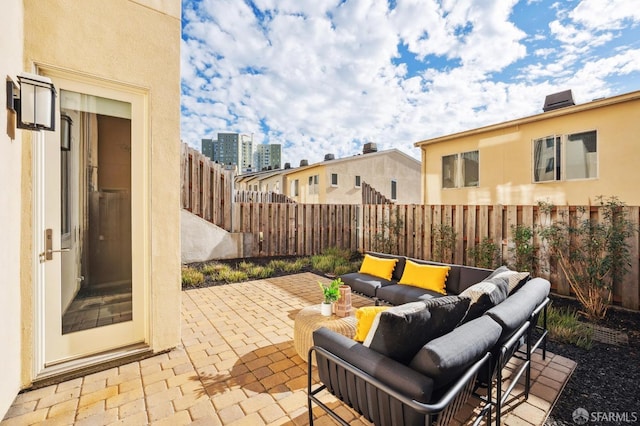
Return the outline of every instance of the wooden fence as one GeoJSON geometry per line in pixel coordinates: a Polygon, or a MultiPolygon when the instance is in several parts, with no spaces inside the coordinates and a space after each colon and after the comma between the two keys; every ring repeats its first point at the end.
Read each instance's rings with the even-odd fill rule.
{"type": "Polygon", "coordinates": [[[227,169],[222,165],[214,162],[196,150],[183,143],[182,147],[181,190],[182,194],[181,203],[183,208],[227,230],[231,230],[233,183],[235,172],[227,169]]]}
{"type": "Polygon", "coordinates": [[[240,190],[235,190],[234,202],[245,203],[249,202],[264,203],[295,203],[295,201],[284,194],[276,193],[271,191],[267,192],[256,191],[240,190]]]}
{"type": "Polygon", "coordinates": [[[366,182],[362,182],[361,188],[362,198],[362,205],[373,204],[393,204],[393,202],[366,182]]]}
{"type": "MultiPolygon", "coordinates": [[[[247,233],[252,242],[250,256],[306,256],[320,253],[327,248],[336,246],[356,251],[384,251],[421,259],[434,259],[438,243],[437,231],[445,227],[455,234],[454,243],[444,261],[459,264],[474,265],[475,260],[468,252],[486,239],[498,245],[502,264],[514,265],[515,229],[519,226],[534,229],[550,224],[563,215],[574,221],[580,206],[558,206],[549,215],[536,206],[398,205],[389,204],[363,205],[330,205],[260,202],[233,202],[233,174],[184,144],[183,148],[182,191],[182,204],[184,208],[231,232],[247,233]]],[[[632,261],[631,267],[623,282],[615,283],[613,291],[614,302],[637,311],[640,307],[640,238],[637,232],[629,241],[632,261]]],[[[555,292],[564,295],[570,295],[570,288],[561,275],[557,274],[554,261],[546,256],[544,250],[539,250],[534,268],[535,274],[549,279],[555,292]]],[[[628,216],[637,228],[640,223],[640,207],[627,207],[628,216]]],[[[601,213],[597,207],[585,206],[592,219],[599,220],[601,213]]],[[[540,249],[543,243],[535,233],[531,243],[540,249]]]]}

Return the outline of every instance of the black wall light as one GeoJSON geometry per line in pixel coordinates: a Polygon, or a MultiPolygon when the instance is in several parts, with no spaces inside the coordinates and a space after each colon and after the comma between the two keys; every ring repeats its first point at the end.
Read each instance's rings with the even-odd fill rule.
{"type": "Polygon", "coordinates": [[[6,85],[7,91],[7,109],[17,112],[17,127],[22,129],[35,130],[42,130],[55,131],[55,99],[56,93],[54,85],[49,78],[34,74],[26,73],[22,73],[17,77],[19,86],[8,77],[6,85]]]}

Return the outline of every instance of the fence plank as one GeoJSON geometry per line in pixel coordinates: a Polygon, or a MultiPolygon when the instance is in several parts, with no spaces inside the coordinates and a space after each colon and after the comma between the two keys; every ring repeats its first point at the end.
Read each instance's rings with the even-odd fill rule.
{"type": "Polygon", "coordinates": [[[453,258],[454,263],[459,264],[464,264],[464,241],[465,237],[464,216],[464,207],[461,205],[455,205],[452,213],[453,217],[453,227],[457,237],[455,240],[455,245],[454,249],[453,258]]]}
{"type": "MultiPolygon", "coordinates": [[[[621,284],[621,303],[623,307],[635,310],[640,309],[640,286],[638,282],[640,274],[640,268],[639,259],[640,255],[639,248],[639,237],[638,233],[634,231],[631,237],[627,240],[630,250],[631,264],[628,272],[625,276],[621,284]]],[[[640,225],[640,208],[636,206],[632,207],[628,207],[626,211],[629,220],[633,226],[633,230],[638,230],[640,225]]]]}
{"type": "Polygon", "coordinates": [[[476,244],[476,228],[477,214],[476,206],[467,206],[467,215],[465,231],[466,235],[466,257],[467,261],[466,264],[473,266],[475,266],[475,260],[472,256],[468,256],[468,253],[475,248],[476,244]]]}

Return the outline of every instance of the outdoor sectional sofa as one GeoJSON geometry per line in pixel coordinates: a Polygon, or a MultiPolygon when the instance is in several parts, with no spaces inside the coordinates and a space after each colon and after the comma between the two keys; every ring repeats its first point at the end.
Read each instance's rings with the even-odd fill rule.
{"type": "Polygon", "coordinates": [[[479,407],[476,424],[485,418],[489,424],[495,411],[496,423],[500,424],[502,408],[519,379],[524,375],[524,390],[520,396],[529,397],[531,355],[540,345],[546,356],[546,309],[550,287],[549,281],[502,267],[494,270],[436,263],[377,253],[368,253],[372,258],[396,260],[392,275],[388,280],[362,272],[343,275],[342,280],[356,292],[369,296],[378,304],[393,305],[386,309],[375,313],[375,320],[362,343],[325,328],[314,331],[314,345],[309,352],[308,388],[309,422],[313,424],[312,404],[317,404],[341,424],[349,424],[319,398],[318,393],[326,390],[376,425],[408,425],[447,424],[459,408],[473,395],[479,407]],[[450,268],[445,280],[445,293],[400,283],[407,265],[412,269],[415,278],[416,264],[450,268]],[[510,387],[502,390],[502,369],[513,356],[521,359],[520,367],[512,374],[510,387]],[[316,360],[320,384],[315,386],[312,382],[312,356],[316,360]],[[537,325],[541,312],[544,320],[542,325],[537,325]]]}

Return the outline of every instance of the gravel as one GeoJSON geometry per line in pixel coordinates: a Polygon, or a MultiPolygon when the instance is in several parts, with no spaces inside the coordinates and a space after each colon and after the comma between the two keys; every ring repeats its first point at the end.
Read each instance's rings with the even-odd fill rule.
{"type": "MultiPolygon", "coordinates": [[[[546,425],[571,425],[582,424],[615,425],[640,424],[640,313],[611,308],[606,318],[596,324],[628,334],[629,344],[616,345],[594,342],[593,347],[589,350],[549,340],[548,350],[577,362],[577,366],[565,388],[562,392],[547,421],[546,425]],[[579,418],[574,421],[574,412],[580,408],[586,410],[588,417],[586,422],[581,422],[579,418]]],[[[553,297],[554,306],[569,306],[580,308],[575,301],[553,297]]]]}

